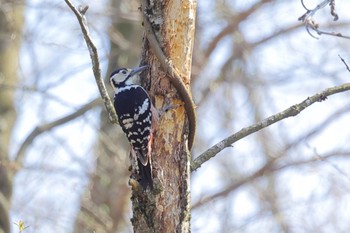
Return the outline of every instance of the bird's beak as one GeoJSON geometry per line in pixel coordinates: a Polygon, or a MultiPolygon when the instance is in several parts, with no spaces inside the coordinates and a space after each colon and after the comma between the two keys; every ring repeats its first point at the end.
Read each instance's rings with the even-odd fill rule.
{"type": "Polygon", "coordinates": [[[141,72],[149,67],[148,65],[144,65],[146,66],[142,66],[137,68],[132,69],[131,73],[129,75],[130,77],[136,74],[141,72]]]}

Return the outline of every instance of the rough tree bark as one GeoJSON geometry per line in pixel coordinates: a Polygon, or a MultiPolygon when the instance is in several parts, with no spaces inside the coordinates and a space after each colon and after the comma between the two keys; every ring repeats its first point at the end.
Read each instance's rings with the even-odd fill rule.
{"type": "Polygon", "coordinates": [[[0,1],[0,82],[0,161],[0,233],[5,233],[10,232],[9,211],[12,192],[12,176],[9,164],[9,159],[8,155],[9,149],[9,144],[13,127],[16,119],[16,113],[14,103],[14,99],[15,87],[18,81],[17,78],[18,58],[21,40],[21,33],[23,25],[23,5],[19,2],[15,3],[11,1],[0,1]]]}
{"type": "MultiPolygon", "coordinates": [[[[188,123],[183,103],[177,91],[171,84],[165,72],[161,70],[159,62],[148,43],[145,36],[143,47],[143,54],[141,63],[151,65],[151,69],[144,79],[150,89],[149,93],[157,109],[161,109],[166,105],[172,105],[177,107],[165,113],[160,119],[159,125],[155,133],[152,149],[152,159],[154,183],[155,188],[151,191],[141,191],[134,187],[132,196],[133,212],[133,217],[132,221],[135,232],[190,232],[190,215],[189,211],[190,197],[189,184],[190,171],[189,167],[190,157],[187,146],[188,123]]],[[[192,53],[194,38],[195,21],[196,1],[185,1],[165,0],[163,1],[151,1],[145,12],[151,23],[163,51],[181,77],[188,88],[190,81],[192,53]]]]}

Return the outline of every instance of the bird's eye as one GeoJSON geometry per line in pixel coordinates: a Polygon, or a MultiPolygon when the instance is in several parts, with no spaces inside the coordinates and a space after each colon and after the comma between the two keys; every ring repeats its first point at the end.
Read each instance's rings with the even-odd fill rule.
{"type": "Polygon", "coordinates": [[[122,73],[125,74],[128,72],[124,70],[123,69],[122,73]]]}

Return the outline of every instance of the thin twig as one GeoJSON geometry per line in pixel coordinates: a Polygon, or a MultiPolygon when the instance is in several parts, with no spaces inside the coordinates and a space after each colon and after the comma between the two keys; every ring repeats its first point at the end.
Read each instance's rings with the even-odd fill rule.
{"type": "Polygon", "coordinates": [[[346,68],[350,73],[350,69],[348,65],[345,60],[346,59],[344,59],[339,55],[338,54],[339,57],[346,67],[346,68]]]}
{"type": "Polygon", "coordinates": [[[309,11],[309,10],[304,3],[304,2],[305,1],[301,0],[301,3],[304,9],[308,11],[309,11]]]}
{"type": "Polygon", "coordinates": [[[191,171],[194,171],[199,168],[202,164],[215,156],[224,149],[228,147],[231,147],[233,143],[243,138],[264,128],[282,120],[286,118],[298,115],[302,111],[316,102],[320,102],[326,100],[328,96],[338,93],[344,92],[350,90],[350,83],[326,89],[320,93],[314,95],[297,104],[292,106],[281,112],[271,116],[258,123],[242,129],[236,133],[221,141],[213,146],[193,160],[191,164],[191,171]]]}
{"type": "Polygon", "coordinates": [[[334,32],[330,32],[324,31],[319,29],[319,26],[313,18],[317,11],[329,5],[331,10],[330,11],[334,21],[336,21],[340,18],[336,12],[335,5],[335,0],[325,0],[319,4],[313,9],[308,9],[305,5],[303,0],[301,0],[301,5],[305,8],[307,12],[302,15],[302,16],[298,18],[298,20],[303,22],[305,25],[307,31],[313,38],[318,39],[318,37],[312,34],[310,30],[310,29],[314,31],[319,35],[327,35],[344,38],[346,39],[350,39],[350,36],[346,36],[340,33],[334,32]]]}
{"type": "Polygon", "coordinates": [[[43,124],[34,128],[32,132],[28,135],[20,147],[15,155],[15,161],[17,162],[22,160],[24,155],[26,151],[35,139],[36,138],[43,133],[47,132],[58,126],[62,125],[71,121],[82,115],[91,109],[101,104],[101,102],[100,98],[97,98],[88,103],[84,105],[79,109],[78,110],[74,110],[73,113],[67,115],[59,119],[53,121],[49,123],[43,124]]]}
{"type": "Polygon", "coordinates": [[[340,18],[339,17],[337,13],[336,14],[335,5],[335,0],[332,0],[330,1],[331,15],[335,18],[332,20],[336,21],[340,18]]]}
{"type": "Polygon", "coordinates": [[[346,36],[340,33],[332,32],[330,32],[322,31],[318,29],[317,30],[313,29],[319,34],[317,35],[328,35],[342,38],[349,39],[350,39],[350,36],[346,36]]]}
{"type": "Polygon", "coordinates": [[[88,6],[82,6],[78,11],[74,6],[69,0],[65,0],[66,3],[74,13],[76,16],[80,25],[85,41],[89,51],[92,64],[92,68],[97,85],[101,96],[107,110],[109,114],[109,118],[112,124],[118,122],[116,113],[112,102],[109,96],[103,80],[101,74],[100,64],[97,49],[90,36],[86,20],[85,15],[88,9],[88,6]]]}
{"type": "Polygon", "coordinates": [[[163,71],[167,73],[170,81],[175,88],[178,92],[184,103],[184,105],[189,122],[188,148],[190,150],[192,149],[196,128],[196,119],[195,106],[192,99],[191,95],[189,91],[179,75],[176,70],[172,67],[171,62],[165,55],[153,30],[152,26],[150,22],[147,14],[148,2],[147,0],[142,0],[142,8],[144,21],[144,25],[147,39],[155,55],[159,61],[163,71]]]}
{"type": "Polygon", "coordinates": [[[301,2],[303,6],[307,11],[307,12],[297,19],[300,21],[304,21],[313,16],[314,16],[317,11],[323,8],[329,4],[330,0],[325,0],[319,4],[313,9],[311,9],[311,10],[306,7],[303,1],[304,0],[301,0],[301,2]]]}

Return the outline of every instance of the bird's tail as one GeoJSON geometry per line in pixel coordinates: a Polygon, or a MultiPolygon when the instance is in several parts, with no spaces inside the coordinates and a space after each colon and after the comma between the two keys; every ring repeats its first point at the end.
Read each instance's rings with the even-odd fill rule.
{"type": "Polygon", "coordinates": [[[150,161],[145,165],[141,162],[139,158],[136,160],[138,161],[139,175],[139,180],[138,180],[141,186],[145,189],[147,189],[147,187],[153,188],[153,184],[152,171],[151,163],[150,161]]]}

